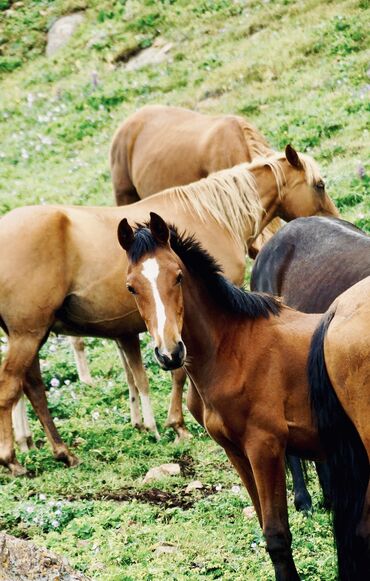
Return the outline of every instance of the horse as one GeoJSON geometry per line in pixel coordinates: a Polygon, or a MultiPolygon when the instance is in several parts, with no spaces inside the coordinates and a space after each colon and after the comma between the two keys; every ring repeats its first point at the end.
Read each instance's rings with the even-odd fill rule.
{"type": "MultiPolygon", "coordinates": [[[[324,313],[337,296],[356,283],[370,275],[370,237],[354,225],[338,218],[316,216],[292,221],[281,229],[263,248],[255,261],[251,276],[251,289],[255,291],[263,291],[283,298],[284,303],[300,311],[308,313],[324,313]]],[[[289,457],[288,463],[292,473],[294,486],[296,507],[301,510],[311,510],[312,502],[304,480],[299,458],[289,457]]],[[[330,487],[325,465],[317,464],[317,469],[324,496],[325,505],[330,506],[330,487]]]]}
{"type": "Polygon", "coordinates": [[[55,457],[69,465],[75,465],[78,461],[62,441],[49,413],[38,361],[38,351],[50,331],[79,336],[99,336],[115,339],[125,352],[130,396],[131,420],[134,425],[142,423],[138,400],[139,394],[143,408],[144,426],[158,434],[149,398],[148,381],[142,365],[138,335],[145,327],[131,296],[121,282],[120,272],[125,265],[114,232],[122,216],[134,221],[144,221],[153,207],[167,218],[175,221],[178,228],[185,229],[191,224],[194,231],[207,249],[212,252],[223,266],[228,277],[239,284],[243,281],[246,247],[276,215],[289,220],[301,215],[321,213],[336,214],[336,208],[322,186],[322,180],[316,164],[309,156],[299,155],[288,145],[284,154],[262,159],[213,174],[197,183],[163,192],[133,205],[112,208],[47,206],[23,207],[10,212],[0,220],[0,246],[8,250],[0,256],[0,325],[8,335],[8,351],[0,370],[0,463],[7,465],[14,474],[21,474],[24,469],[16,460],[11,425],[11,411],[23,388],[41,421],[52,446],[55,457]]]}
{"type": "MultiPolygon", "coordinates": [[[[175,227],[169,227],[159,215],[151,212],[150,222],[136,227],[135,232],[125,217],[118,226],[118,240],[128,259],[126,282],[128,291],[134,296],[139,311],[154,342],[154,353],[159,365],[167,371],[183,365],[189,378],[188,407],[195,418],[224,450],[246,486],[261,524],[277,581],[297,581],[299,577],[292,555],[286,496],[285,469],[285,452],[290,451],[307,458],[322,459],[325,453],[310,405],[307,363],[311,348],[310,371],[314,408],[319,420],[320,434],[324,417],[329,426],[324,426],[334,448],[337,431],[330,433],[330,403],[324,403],[326,389],[316,375],[322,371],[316,352],[322,357],[321,315],[300,313],[284,305],[272,295],[245,291],[234,286],[223,276],[219,265],[201,246],[194,236],[180,235],[175,227]],[[319,323],[319,336],[313,334],[319,323]]],[[[353,361],[352,370],[361,361],[365,366],[363,377],[369,376],[365,357],[370,351],[369,317],[370,278],[365,291],[353,305],[350,299],[359,293],[349,291],[344,303],[351,305],[353,318],[360,319],[361,331],[366,337],[366,353],[357,347],[358,335],[349,322],[339,316],[339,325],[348,326],[348,337],[357,356],[353,361]],[[365,309],[366,318],[362,320],[358,312],[365,309]]],[[[354,385],[352,394],[341,394],[341,403],[350,414],[370,453],[369,394],[354,385]],[[361,416],[361,404],[365,411],[361,416]]],[[[328,339],[333,338],[334,345],[328,360],[325,346],[325,358],[331,366],[329,370],[342,386],[346,366],[345,358],[338,369],[336,349],[343,348],[342,334],[329,334],[328,339]]],[[[339,561],[343,560],[353,535],[338,544],[339,561]]],[[[366,503],[361,532],[365,538],[369,531],[368,514],[370,503],[366,503]]],[[[338,518],[345,504],[344,497],[333,507],[338,518]]],[[[366,551],[359,542],[356,553],[366,562],[366,551]]],[[[346,516],[350,518],[355,510],[351,503],[346,508],[346,516]]],[[[341,465],[340,451],[330,451],[341,465]]],[[[346,468],[346,474],[353,468],[352,464],[346,468]]],[[[351,381],[356,384],[356,376],[352,375],[351,381]]],[[[350,581],[359,581],[359,577],[353,577],[350,581]]],[[[363,501],[364,489],[359,502],[363,501]]]]}
{"type": "Polygon", "coordinates": [[[267,157],[274,153],[263,136],[248,122],[242,117],[234,115],[225,115],[211,116],[179,107],[148,105],[141,108],[125,120],[114,134],[110,151],[110,165],[114,192],[117,205],[130,204],[167,188],[189,184],[220,170],[251,161],[258,156],[267,157]]]}

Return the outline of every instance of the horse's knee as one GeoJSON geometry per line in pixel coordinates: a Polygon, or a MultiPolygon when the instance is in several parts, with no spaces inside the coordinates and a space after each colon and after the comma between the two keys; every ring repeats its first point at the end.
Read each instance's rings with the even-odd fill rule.
{"type": "Polygon", "coordinates": [[[269,554],[273,563],[285,560],[289,556],[291,555],[291,548],[292,536],[289,530],[279,530],[275,528],[267,528],[264,530],[264,534],[266,542],[266,547],[269,554]]]}

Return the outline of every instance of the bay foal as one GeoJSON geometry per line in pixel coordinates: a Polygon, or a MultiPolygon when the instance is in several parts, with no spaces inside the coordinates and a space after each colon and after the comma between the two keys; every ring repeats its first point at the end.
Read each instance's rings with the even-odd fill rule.
{"type": "MultiPolygon", "coordinates": [[[[270,296],[256,293],[248,293],[233,286],[221,275],[219,266],[200,246],[193,237],[180,236],[174,228],[170,229],[159,215],[152,213],[148,227],[141,226],[134,231],[124,218],[119,225],[118,238],[128,257],[127,287],[133,296],[155,344],[155,355],[162,368],[169,370],[184,366],[191,382],[188,398],[189,409],[197,420],[224,449],[248,489],[260,521],[278,581],[297,581],[299,577],[292,557],[285,484],[285,450],[310,458],[322,458],[324,453],[310,408],[307,363],[311,339],[321,316],[300,313],[286,307],[270,296]]],[[[369,422],[357,422],[357,411],[360,420],[369,416],[361,415],[361,405],[369,412],[368,388],[358,391],[354,385],[353,395],[359,397],[358,404],[350,398],[343,405],[352,412],[364,443],[370,444],[369,422]]],[[[349,327],[347,337],[353,346],[356,332],[349,327]]],[[[366,333],[368,354],[370,350],[370,335],[361,324],[361,332],[366,333]]],[[[337,360],[334,350],[329,361],[335,367],[337,360]]],[[[366,507],[364,529],[368,532],[368,511],[366,507]]],[[[370,310],[365,306],[366,321],[370,324],[370,310]]],[[[367,305],[370,297],[370,278],[367,282],[367,305]]],[[[336,335],[335,347],[341,344],[340,335],[336,335]]],[[[345,551],[348,545],[338,545],[338,549],[345,551]]],[[[346,513],[352,515],[353,507],[349,506],[346,513]]],[[[316,367],[314,358],[310,367],[316,367]]],[[[351,313],[358,307],[356,302],[351,313]]]]}

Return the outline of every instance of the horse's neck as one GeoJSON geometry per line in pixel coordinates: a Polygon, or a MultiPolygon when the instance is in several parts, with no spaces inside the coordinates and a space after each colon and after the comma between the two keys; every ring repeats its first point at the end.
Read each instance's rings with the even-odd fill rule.
{"type": "Polygon", "coordinates": [[[279,204],[279,195],[278,186],[272,171],[264,167],[260,167],[253,170],[253,172],[256,182],[259,196],[263,211],[260,227],[260,233],[266,226],[266,225],[276,217],[279,204]]]}
{"type": "Polygon", "coordinates": [[[234,327],[237,333],[237,325],[232,318],[227,316],[223,310],[216,305],[210,298],[207,291],[191,281],[187,281],[184,285],[184,298],[185,310],[182,336],[187,350],[187,359],[186,370],[200,394],[206,391],[211,385],[216,374],[219,379],[222,372],[222,363],[219,357],[225,337],[225,332],[230,333],[234,327]]]}

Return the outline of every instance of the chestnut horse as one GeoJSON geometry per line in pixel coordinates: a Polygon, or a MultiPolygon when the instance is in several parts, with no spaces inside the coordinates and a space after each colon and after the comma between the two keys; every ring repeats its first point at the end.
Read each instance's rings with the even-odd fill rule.
{"type": "MultiPolygon", "coordinates": [[[[278,581],[294,581],[299,579],[292,555],[285,485],[285,454],[287,450],[308,458],[320,459],[325,455],[310,408],[307,363],[312,337],[321,317],[297,312],[283,305],[273,296],[244,291],[235,287],[221,275],[220,267],[193,237],[180,236],[175,228],[169,228],[159,215],[152,213],[148,227],[140,226],[134,232],[125,217],[118,226],[118,239],[128,257],[127,288],[134,296],[139,311],[154,341],[156,358],[162,368],[168,370],[184,366],[190,380],[188,407],[196,419],[224,449],[248,490],[260,521],[278,581]]],[[[356,385],[356,379],[370,377],[366,359],[370,350],[370,278],[362,293],[349,291],[337,307],[338,325],[343,327],[348,342],[344,343],[342,333],[329,333],[328,340],[333,340],[333,350],[325,351],[329,371],[340,387],[350,380],[350,391],[340,395],[341,402],[352,419],[370,454],[369,394],[368,386],[356,385]],[[341,315],[348,316],[348,304],[365,341],[358,346],[357,327],[341,315]],[[353,359],[347,371],[347,359],[339,357],[347,352],[347,344],[353,349],[353,359]],[[360,371],[355,367],[360,363],[363,367],[360,371]]],[[[327,388],[316,376],[323,369],[318,360],[322,356],[321,325],[313,340],[311,362],[312,392],[316,411],[327,434],[332,420],[324,399],[327,388]]],[[[357,511],[351,502],[347,507],[345,494],[341,502],[333,506],[337,516],[344,510],[349,519],[357,511]]],[[[369,532],[369,501],[359,528],[364,538],[369,532]]],[[[354,537],[353,531],[338,546],[340,561],[354,537]]],[[[358,542],[357,555],[366,563],[366,548],[358,542]]],[[[331,436],[330,453],[334,454],[336,431],[331,436]]],[[[363,486],[358,504],[363,506],[364,492],[363,486]]],[[[356,491],[352,491],[348,495],[352,500],[356,491]]],[[[359,577],[352,577],[350,581],[359,581],[359,577]]]]}
{"type": "MultiPolygon", "coordinates": [[[[253,268],[251,278],[251,290],[267,292],[282,297],[285,304],[306,313],[324,313],[337,296],[356,283],[370,275],[370,237],[363,231],[347,221],[332,217],[311,217],[297,219],[286,225],[264,247],[258,256],[253,268]]],[[[296,507],[308,511],[313,503],[306,487],[299,459],[290,457],[288,461],[293,477],[296,507]]],[[[330,505],[330,497],[328,477],[324,465],[317,465],[318,472],[324,495],[326,505],[330,505]]]]}
{"type": "Polygon", "coordinates": [[[194,184],[173,189],[126,207],[112,208],[46,206],[25,207],[14,210],[0,220],[0,247],[8,250],[0,256],[0,325],[8,335],[8,350],[0,370],[0,462],[8,466],[15,473],[21,473],[22,469],[15,457],[11,424],[11,411],[23,388],[44,426],[56,457],[71,465],[77,462],[65,445],[56,430],[48,409],[38,361],[38,351],[51,329],[64,334],[83,336],[101,336],[116,339],[124,351],[129,362],[128,377],[132,423],[141,423],[138,395],[142,402],[145,427],[158,434],[150,403],[147,378],[141,362],[138,334],[145,328],[130,294],[122,286],[120,272],[125,265],[114,233],[121,218],[126,217],[134,222],[145,220],[153,207],[183,230],[191,224],[196,235],[224,266],[230,280],[242,283],[245,267],[245,254],[247,246],[276,215],[290,219],[302,214],[336,213],[335,207],[322,188],[322,181],[316,165],[309,156],[299,155],[287,145],[286,154],[259,160],[216,173],[194,184]]]}
{"type": "Polygon", "coordinates": [[[117,205],[129,204],[170,187],[186,185],[207,176],[211,173],[250,161],[259,156],[267,157],[274,153],[262,135],[242,117],[234,115],[211,116],[178,107],[149,105],[141,108],[123,122],[114,135],[111,147],[110,161],[113,186],[117,205]]]}

